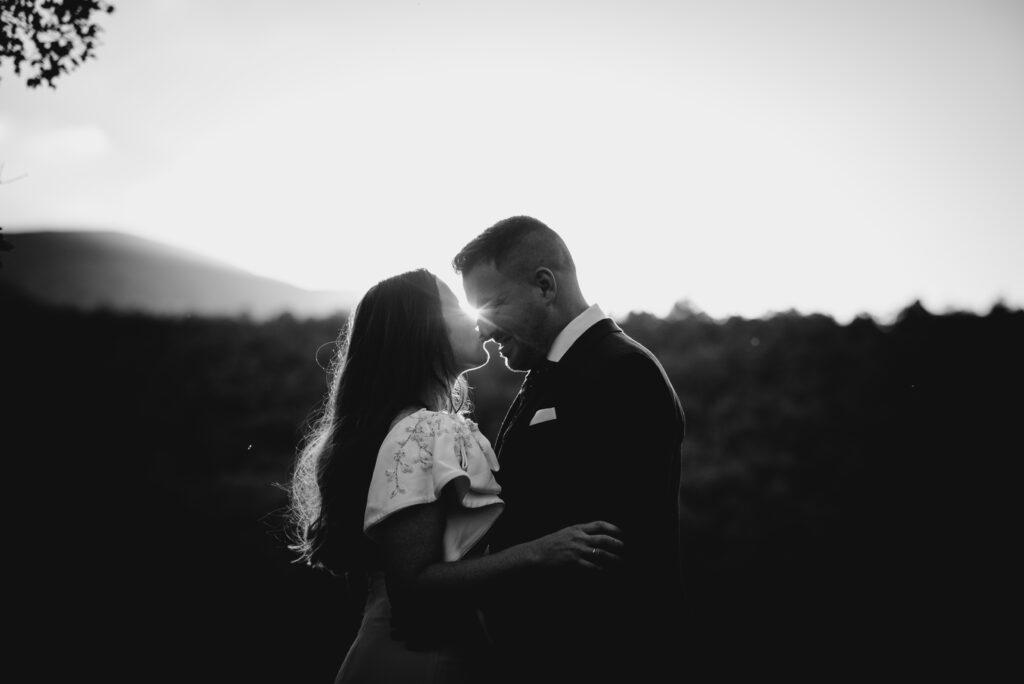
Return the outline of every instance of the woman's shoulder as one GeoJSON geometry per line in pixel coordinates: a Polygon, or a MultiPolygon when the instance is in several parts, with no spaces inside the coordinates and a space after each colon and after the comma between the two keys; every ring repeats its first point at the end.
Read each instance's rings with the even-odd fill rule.
{"type": "Polygon", "coordinates": [[[465,429],[458,417],[444,411],[438,411],[422,408],[405,414],[399,414],[393,423],[381,446],[382,452],[395,447],[400,447],[410,444],[415,444],[426,450],[430,451],[430,446],[440,437],[465,429]]]}
{"type": "Polygon", "coordinates": [[[451,415],[441,411],[436,411],[425,408],[419,409],[400,413],[393,422],[389,433],[389,437],[395,434],[401,435],[410,431],[436,431],[451,427],[451,415]]]}
{"type": "Polygon", "coordinates": [[[461,414],[444,411],[437,411],[424,408],[412,411],[400,413],[393,423],[388,436],[389,438],[396,437],[400,439],[413,432],[435,436],[445,432],[458,431],[478,431],[478,426],[474,421],[461,414]]]}
{"type": "Polygon", "coordinates": [[[461,414],[422,408],[396,420],[381,446],[380,457],[398,454],[408,455],[411,449],[431,457],[455,455],[462,464],[477,451],[482,452],[493,470],[497,470],[497,464],[489,443],[473,420],[461,414]]]}

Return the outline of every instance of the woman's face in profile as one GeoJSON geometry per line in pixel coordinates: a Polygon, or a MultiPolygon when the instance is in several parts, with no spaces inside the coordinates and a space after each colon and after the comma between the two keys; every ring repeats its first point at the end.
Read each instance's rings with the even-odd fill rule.
{"type": "Polygon", "coordinates": [[[479,335],[474,317],[462,308],[457,298],[447,284],[438,279],[437,284],[444,318],[448,332],[449,340],[453,353],[457,370],[461,373],[481,366],[487,363],[489,356],[479,335]]]}

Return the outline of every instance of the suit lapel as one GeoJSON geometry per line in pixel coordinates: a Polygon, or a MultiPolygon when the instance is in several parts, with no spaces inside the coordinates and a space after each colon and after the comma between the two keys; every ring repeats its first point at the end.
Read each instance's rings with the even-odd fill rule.
{"type": "Polygon", "coordinates": [[[586,330],[574,343],[548,373],[538,390],[527,403],[522,387],[503,419],[495,444],[495,451],[501,459],[503,448],[511,433],[527,429],[534,412],[539,408],[538,404],[549,400],[557,391],[558,386],[565,382],[572,382],[572,377],[586,367],[591,348],[601,339],[609,334],[622,333],[621,328],[611,319],[607,318],[599,321],[586,330]]]}
{"type": "Polygon", "coordinates": [[[502,421],[494,446],[494,451],[500,459],[503,445],[508,432],[515,422],[517,417],[522,410],[524,401],[524,393],[522,387],[516,396],[502,421]]]}

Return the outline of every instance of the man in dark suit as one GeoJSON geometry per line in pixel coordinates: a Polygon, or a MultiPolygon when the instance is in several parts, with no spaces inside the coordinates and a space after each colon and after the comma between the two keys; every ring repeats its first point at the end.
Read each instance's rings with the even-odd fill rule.
{"type": "MultiPolygon", "coordinates": [[[[580,289],[570,251],[556,233],[538,220],[520,215],[499,222],[468,243],[452,262],[462,277],[469,303],[478,309],[480,338],[495,340],[510,370],[528,372],[524,385],[504,419],[494,446],[499,458],[504,511],[489,535],[489,545],[496,551],[549,534],[566,526],[600,520],[619,527],[626,547],[620,564],[588,572],[526,576],[484,605],[485,621],[512,680],[606,680],[623,677],[648,681],[671,678],[680,665],[678,519],[681,444],[686,426],[680,403],[660,363],[647,349],[627,336],[596,304],[588,305],[580,289]]],[[[602,566],[598,549],[594,564],[602,566]]]]}

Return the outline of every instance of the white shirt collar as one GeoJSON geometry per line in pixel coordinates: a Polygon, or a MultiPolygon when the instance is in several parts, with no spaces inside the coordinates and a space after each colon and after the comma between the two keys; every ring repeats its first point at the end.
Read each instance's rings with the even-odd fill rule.
{"type": "Polygon", "coordinates": [[[548,361],[559,362],[564,355],[586,330],[607,317],[596,302],[575,318],[558,334],[551,346],[547,355],[548,361]]]}

